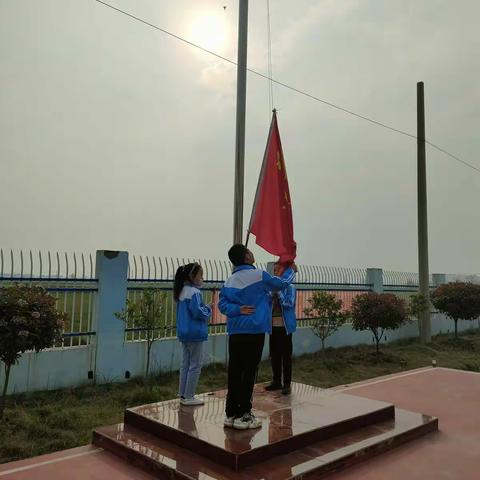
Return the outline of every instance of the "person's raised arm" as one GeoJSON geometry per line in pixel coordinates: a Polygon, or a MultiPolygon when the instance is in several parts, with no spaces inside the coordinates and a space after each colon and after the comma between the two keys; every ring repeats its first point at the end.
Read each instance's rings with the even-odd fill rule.
{"type": "Polygon", "coordinates": [[[295,276],[295,272],[294,268],[288,267],[281,276],[273,276],[264,270],[262,279],[265,286],[267,290],[274,291],[279,291],[284,289],[290,285],[294,280],[295,276]]]}

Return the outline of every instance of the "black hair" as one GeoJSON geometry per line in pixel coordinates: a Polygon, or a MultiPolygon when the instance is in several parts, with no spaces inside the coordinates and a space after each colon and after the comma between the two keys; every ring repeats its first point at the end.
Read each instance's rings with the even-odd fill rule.
{"type": "Polygon", "coordinates": [[[245,262],[245,257],[247,253],[248,249],[242,244],[235,244],[230,248],[228,252],[228,256],[231,262],[234,266],[239,266],[244,264],[245,262]]]}
{"type": "Polygon", "coordinates": [[[178,268],[175,274],[174,284],[173,291],[174,300],[178,302],[180,295],[185,283],[191,281],[193,277],[195,277],[202,268],[199,263],[189,263],[189,264],[181,266],[178,268]]]}

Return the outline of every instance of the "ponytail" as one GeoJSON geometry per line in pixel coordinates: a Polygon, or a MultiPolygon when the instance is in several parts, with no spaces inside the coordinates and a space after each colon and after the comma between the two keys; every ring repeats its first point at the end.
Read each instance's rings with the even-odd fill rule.
{"type": "Polygon", "coordinates": [[[178,268],[175,274],[173,292],[173,296],[175,301],[179,301],[180,295],[185,283],[191,281],[195,276],[201,268],[200,264],[196,263],[189,263],[189,264],[181,266],[178,268]]]}

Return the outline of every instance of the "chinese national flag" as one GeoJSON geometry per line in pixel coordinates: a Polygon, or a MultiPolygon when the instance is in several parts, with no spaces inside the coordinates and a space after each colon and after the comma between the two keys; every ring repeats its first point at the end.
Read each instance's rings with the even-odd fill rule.
{"type": "Polygon", "coordinates": [[[288,181],[275,111],[274,110],[258,185],[249,228],[249,232],[255,235],[257,244],[273,255],[280,257],[280,263],[286,264],[293,261],[296,256],[296,244],[294,240],[292,210],[288,181]]]}

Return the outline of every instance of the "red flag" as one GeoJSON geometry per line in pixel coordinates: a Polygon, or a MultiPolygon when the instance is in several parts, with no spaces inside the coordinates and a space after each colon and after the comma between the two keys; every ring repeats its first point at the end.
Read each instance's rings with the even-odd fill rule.
{"type": "Polygon", "coordinates": [[[276,115],[274,110],[256,194],[249,228],[249,232],[256,236],[256,243],[270,253],[280,257],[280,263],[292,262],[296,256],[296,244],[294,240],[292,210],[287,176],[276,115]]]}

